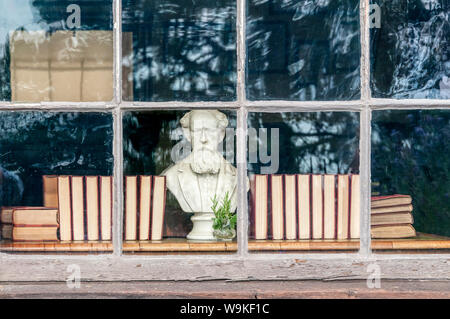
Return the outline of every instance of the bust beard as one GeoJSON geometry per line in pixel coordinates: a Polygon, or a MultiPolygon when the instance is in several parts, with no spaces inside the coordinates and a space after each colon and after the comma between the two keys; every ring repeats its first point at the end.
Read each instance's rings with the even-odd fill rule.
{"type": "Polygon", "coordinates": [[[202,148],[193,151],[191,155],[190,167],[194,173],[199,174],[218,174],[219,172],[222,160],[222,156],[216,151],[211,150],[206,148],[202,148]]]}

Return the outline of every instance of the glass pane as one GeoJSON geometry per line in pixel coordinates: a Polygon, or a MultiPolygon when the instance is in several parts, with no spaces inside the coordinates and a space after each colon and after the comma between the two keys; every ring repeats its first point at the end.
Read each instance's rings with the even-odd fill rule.
{"type": "Polygon", "coordinates": [[[123,20],[123,96],[126,101],[162,101],[173,100],[196,101],[206,100],[211,101],[226,101],[236,99],[236,39],[235,30],[236,2],[232,0],[211,1],[207,0],[172,0],[168,1],[154,0],[122,0],[123,20]]]}
{"type": "Polygon", "coordinates": [[[450,248],[450,203],[449,199],[450,179],[450,162],[448,154],[450,154],[450,111],[438,110],[415,110],[401,111],[387,110],[373,112],[372,137],[372,197],[372,225],[373,249],[386,249],[386,240],[396,249],[450,248]],[[384,244],[376,242],[384,239],[384,244]],[[379,196],[392,196],[387,198],[379,196]]]}
{"type": "MultiPolygon", "coordinates": [[[[91,188],[97,180],[111,180],[113,169],[112,140],[113,141],[112,116],[105,113],[60,113],[38,112],[0,112],[0,181],[0,196],[2,235],[0,250],[46,252],[67,251],[90,252],[112,250],[111,237],[111,220],[110,215],[112,204],[106,205],[102,195],[106,189],[102,186],[91,188]],[[29,233],[37,228],[33,226],[43,227],[36,233],[29,233]]],[[[107,189],[106,195],[111,195],[111,190],[107,189]]]]}
{"type": "Polygon", "coordinates": [[[113,96],[113,33],[112,0],[63,0],[59,1],[47,0],[20,0],[14,1],[0,0],[0,99],[22,102],[59,101],[111,101],[113,96]]]}
{"type": "Polygon", "coordinates": [[[213,235],[213,219],[212,200],[216,195],[220,206],[227,191],[231,200],[230,214],[236,211],[237,183],[235,157],[235,141],[236,113],[229,111],[205,110],[189,111],[169,111],[131,112],[125,113],[123,121],[124,135],[124,186],[125,190],[124,221],[124,252],[183,252],[188,253],[202,251],[223,252],[237,250],[235,239],[228,241],[221,241],[213,235]]]}
{"type": "Polygon", "coordinates": [[[304,113],[250,113],[248,118],[249,132],[249,145],[248,170],[251,183],[251,191],[249,197],[249,217],[250,233],[249,250],[256,251],[331,250],[346,251],[359,249],[359,120],[359,113],[349,112],[306,112],[304,113]]]}
{"type": "Polygon", "coordinates": [[[448,99],[450,95],[450,62],[449,49],[450,32],[449,15],[450,5],[447,0],[421,0],[411,1],[399,0],[387,1],[375,0],[371,15],[372,24],[371,35],[371,87],[373,96],[379,98],[395,98],[399,99],[412,98],[448,99]]]}
{"type": "Polygon", "coordinates": [[[337,100],[358,99],[360,95],[359,65],[360,61],[359,4],[358,0],[328,1],[316,1],[248,0],[247,35],[247,59],[248,67],[247,71],[248,97],[253,100],[262,99],[317,100],[337,100]]]}

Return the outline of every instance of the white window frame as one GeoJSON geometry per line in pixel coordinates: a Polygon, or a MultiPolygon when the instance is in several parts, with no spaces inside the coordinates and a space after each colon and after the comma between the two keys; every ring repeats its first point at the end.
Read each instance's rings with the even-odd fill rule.
{"type": "Polygon", "coordinates": [[[196,280],[227,279],[234,280],[257,279],[363,279],[367,277],[367,264],[376,263],[380,266],[383,278],[426,279],[450,279],[450,253],[430,254],[426,253],[414,254],[379,254],[371,252],[370,221],[370,194],[371,114],[373,110],[394,109],[398,110],[415,109],[450,109],[449,100],[425,99],[405,100],[372,98],[370,89],[369,0],[360,0],[360,31],[361,54],[360,61],[361,95],[360,100],[348,101],[250,101],[246,99],[245,80],[246,54],[246,0],[237,0],[237,100],[229,102],[129,102],[122,100],[122,75],[121,0],[113,0],[114,24],[114,99],[110,102],[52,102],[30,103],[0,102],[0,112],[9,111],[107,112],[112,114],[114,123],[114,179],[115,193],[113,219],[113,253],[98,255],[44,254],[18,254],[0,253],[0,281],[34,281],[67,280],[67,266],[75,263],[81,266],[82,280],[90,281],[119,280],[196,280]],[[174,110],[184,110],[197,108],[212,108],[233,110],[237,111],[237,164],[239,189],[245,189],[247,170],[247,117],[249,112],[293,112],[348,111],[360,113],[361,229],[359,251],[352,253],[327,252],[323,253],[300,252],[296,253],[249,253],[248,248],[248,211],[247,194],[241,191],[238,195],[238,222],[237,229],[238,251],[230,254],[142,255],[122,254],[123,214],[123,163],[122,118],[125,111],[174,110]]]}

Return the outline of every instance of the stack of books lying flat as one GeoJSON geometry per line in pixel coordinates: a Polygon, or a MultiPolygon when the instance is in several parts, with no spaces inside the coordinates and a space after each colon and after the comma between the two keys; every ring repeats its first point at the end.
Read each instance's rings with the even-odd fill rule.
{"type": "Polygon", "coordinates": [[[372,197],[371,202],[371,236],[376,239],[401,238],[416,237],[416,232],[413,226],[413,218],[412,211],[413,209],[411,196],[407,195],[392,195],[388,196],[384,196],[372,197]]]}
{"type": "Polygon", "coordinates": [[[54,208],[40,207],[2,207],[0,215],[2,239],[7,239],[15,241],[54,241],[58,240],[58,230],[59,226],[58,219],[58,209],[54,208]]]}

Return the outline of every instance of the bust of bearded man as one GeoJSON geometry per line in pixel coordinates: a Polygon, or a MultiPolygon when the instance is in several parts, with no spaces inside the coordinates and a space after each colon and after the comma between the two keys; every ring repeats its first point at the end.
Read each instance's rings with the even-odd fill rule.
{"type": "Polygon", "coordinates": [[[213,240],[212,229],[212,198],[216,197],[220,204],[227,192],[231,201],[231,210],[235,212],[237,204],[236,196],[237,180],[237,169],[223,158],[222,154],[217,151],[218,146],[225,136],[225,128],[229,125],[226,115],[216,110],[193,110],[184,115],[180,122],[185,136],[192,146],[192,152],[185,158],[165,170],[162,175],[166,176],[168,189],[174,195],[183,211],[187,213],[196,213],[192,219],[194,226],[193,231],[188,235],[188,239],[213,240]],[[196,223],[200,218],[207,219],[211,225],[207,227],[196,223]]]}

